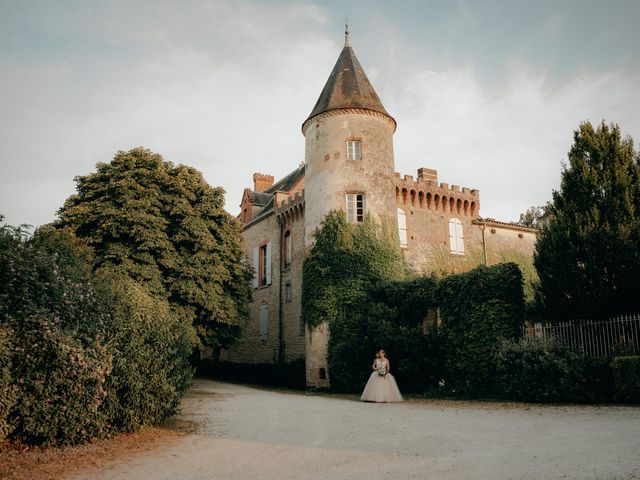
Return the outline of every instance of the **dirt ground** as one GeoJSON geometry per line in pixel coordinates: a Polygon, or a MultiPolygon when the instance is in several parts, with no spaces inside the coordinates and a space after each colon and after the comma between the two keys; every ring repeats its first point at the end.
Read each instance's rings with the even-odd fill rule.
{"type": "Polygon", "coordinates": [[[182,479],[383,479],[629,479],[640,478],[640,409],[636,407],[610,406],[542,406],[515,404],[410,400],[400,404],[365,404],[352,397],[303,394],[254,388],[205,380],[197,380],[183,402],[182,412],[175,422],[196,426],[194,431],[175,436],[150,448],[126,454],[73,473],[68,477],[77,480],[133,479],[137,480],[182,479]]]}
{"type": "Polygon", "coordinates": [[[199,479],[419,479],[640,479],[640,408],[616,406],[546,406],[490,402],[471,402],[412,399],[401,404],[367,404],[357,401],[357,396],[332,396],[254,388],[199,379],[184,399],[181,414],[164,425],[77,447],[57,449],[0,449],[0,479],[22,480],[87,479],[199,479]]]}

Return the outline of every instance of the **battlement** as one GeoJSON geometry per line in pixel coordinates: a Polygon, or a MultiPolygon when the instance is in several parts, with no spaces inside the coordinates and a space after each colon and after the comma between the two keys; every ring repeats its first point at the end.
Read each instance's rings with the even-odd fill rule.
{"type": "Polygon", "coordinates": [[[304,193],[304,189],[303,189],[294,195],[284,199],[276,209],[276,213],[278,220],[286,224],[301,220],[304,216],[305,202],[304,193]]]}
{"type": "Polygon", "coordinates": [[[478,216],[480,200],[479,190],[445,183],[438,183],[437,170],[423,168],[418,169],[417,180],[411,175],[406,175],[402,177],[400,173],[395,172],[396,202],[399,207],[408,205],[414,207],[437,211],[445,211],[475,218],[478,216]]]}

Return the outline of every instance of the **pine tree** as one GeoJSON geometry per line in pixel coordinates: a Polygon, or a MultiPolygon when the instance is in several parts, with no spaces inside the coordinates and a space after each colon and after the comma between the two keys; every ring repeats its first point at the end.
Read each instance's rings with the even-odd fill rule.
{"type": "Polygon", "coordinates": [[[539,297],[548,316],[557,320],[567,320],[581,318],[606,318],[616,314],[640,311],[637,289],[640,282],[640,158],[634,150],[633,140],[629,137],[622,139],[618,125],[607,126],[604,122],[596,129],[588,122],[584,122],[574,134],[574,144],[568,154],[568,163],[563,169],[560,190],[553,193],[553,201],[547,211],[551,220],[543,229],[537,243],[534,262],[540,278],[539,297]]]}

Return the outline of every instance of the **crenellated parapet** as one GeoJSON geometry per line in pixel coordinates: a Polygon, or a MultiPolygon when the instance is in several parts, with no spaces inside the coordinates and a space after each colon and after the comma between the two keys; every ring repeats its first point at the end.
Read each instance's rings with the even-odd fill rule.
{"type": "Polygon", "coordinates": [[[304,188],[302,190],[294,195],[287,198],[280,203],[276,210],[276,214],[278,221],[285,224],[285,225],[294,223],[303,220],[304,216],[305,204],[304,188]]]}
{"type": "Polygon", "coordinates": [[[479,190],[465,187],[461,188],[457,185],[450,185],[446,183],[439,183],[437,179],[437,171],[432,169],[420,168],[416,179],[411,175],[406,175],[402,177],[399,173],[395,172],[396,203],[399,208],[408,206],[435,211],[449,212],[462,216],[474,218],[479,217],[480,199],[479,190]]]}

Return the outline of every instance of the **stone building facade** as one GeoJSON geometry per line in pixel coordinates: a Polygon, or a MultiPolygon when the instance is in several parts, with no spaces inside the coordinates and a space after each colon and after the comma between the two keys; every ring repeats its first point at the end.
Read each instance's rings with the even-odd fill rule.
{"type": "Polygon", "coordinates": [[[305,325],[301,312],[302,267],[305,256],[314,241],[314,234],[326,215],[333,211],[344,210],[350,222],[361,222],[367,214],[376,219],[392,219],[397,222],[400,243],[408,262],[418,271],[426,272],[433,269],[435,258],[464,260],[474,251],[474,255],[508,251],[531,256],[536,238],[536,230],[480,217],[480,194],[478,190],[439,182],[437,171],[429,168],[419,168],[416,177],[395,173],[393,139],[397,124],[384,107],[351,48],[347,32],[344,47],[309,117],[303,122],[302,131],[305,138],[305,161],[277,183],[273,176],[257,172],[253,177],[253,188],[246,188],[242,197],[240,218],[244,225],[244,237],[247,256],[255,271],[250,319],[243,337],[234,348],[221,353],[221,360],[243,363],[287,363],[301,359],[305,360],[307,385],[317,387],[328,387],[330,379],[326,359],[329,332],[327,324],[311,329],[305,325]]]}

